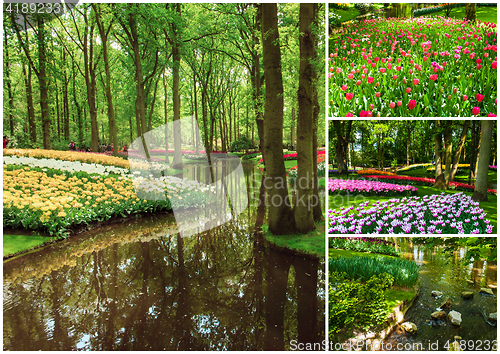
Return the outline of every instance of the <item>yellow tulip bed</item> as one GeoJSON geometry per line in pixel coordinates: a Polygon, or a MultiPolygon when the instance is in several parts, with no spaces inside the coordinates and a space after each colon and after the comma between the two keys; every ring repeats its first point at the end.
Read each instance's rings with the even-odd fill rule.
{"type": "MultiPolygon", "coordinates": [[[[3,164],[3,192],[4,228],[19,228],[39,231],[62,237],[69,236],[71,227],[109,219],[116,216],[126,217],[132,214],[171,210],[171,202],[174,197],[176,207],[189,208],[204,202],[215,191],[194,182],[171,178],[162,182],[156,182],[155,188],[150,188],[147,180],[133,178],[129,175],[125,176],[112,173],[104,175],[94,171],[103,171],[102,166],[94,162],[79,171],[81,158],[74,162],[75,170],[71,170],[71,166],[65,166],[65,170],[46,167],[56,165],[53,160],[46,160],[56,155],[68,161],[75,156],[73,152],[36,150],[8,150],[18,156],[33,156],[31,152],[36,151],[39,165],[24,157],[14,164],[3,164]],[[138,198],[136,192],[137,187],[141,187],[141,196],[149,200],[138,198]]],[[[104,163],[117,163],[123,168],[125,160],[102,155],[75,153],[79,155],[91,156],[104,163]]]]}
{"type": "Polygon", "coordinates": [[[379,170],[371,169],[368,169],[364,170],[360,170],[356,171],[358,175],[385,175],[394,176],[397,174],[389,172],[379,170]]]}
{"type": "Polygon", "coordinates": [[[128,169],[129,165],[128,161],[118,157],[109,156],[104,154],[69,151],[48,150],[36,149],[3,149],[3,156],[17,156],[19,157],[24,156],[38,158],[54,159],[68,161],[79,161],[81,162],[98,164],[106,166],[115,166],[128,169]]]}
{"type": "MultiPolygon", "coordinates": [[[[470,165],[471,164],[458,164],[457,166],[458,170],[460,170],[469,169],[470,165]]],[[[427,171],[435,171],[435,166],[428,168],[427,171]]],[[[443,170],[447,167],[444,165],[442,165],[442,168],[443,170]]]]}
{"type": "Polygon", "coordinates": [[[134,213],[151,212],[171,209],[169,201],[150,201],[137,198],[131,179],[120,177],[101,177],[88,175],[84,172],[68,177],[68,174],[46,173],[41,170],[31,169],[27,167],[14,169],[4,166],[3,179],[3,193],[4,227],[21,228],[46,231],[53,235],[63,236],[67,233],[70,226],[106,220],[114,216],[126,216],[134,213]]]}

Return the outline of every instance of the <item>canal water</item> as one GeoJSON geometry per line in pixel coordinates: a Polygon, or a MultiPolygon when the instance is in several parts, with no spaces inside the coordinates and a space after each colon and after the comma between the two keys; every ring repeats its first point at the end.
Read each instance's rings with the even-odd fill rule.
{"type": "Polygon", "coordinates": [[[463,349],[470,350],[492,350],[493,341],[497,341],[497,328],[486,322],[489,314],[497,312],[497,262],[478,261],[468,265],[463,265],[461,261],[465,255],[466,249],[457,249],[451,258],[445,255],[442,248],[425,249],[420,245],[413,245],[406,239],[396,238],[396,242],[402,249],[404,258],[411,259],[418,263],[421,267],[419,275],[421,283],[420,292],[413,305],[405,315],[404,321],[414,322],[418,329],[415,335],[407,335],[397,327],[386,341],[386,348],[397,348],[409,350],[436,350],[436,346],[441,350],[446,350],[445,345],[454,341],[455,335],[462,338],[463,349]],[[453,310],[459,312],[462,318],[461,326],[452,325],[447,319],[441,320],[431,320],[431,315],[445,300],[447,296],[451,301],[451,309],[445,309],[446,314],[453,310]],[[472,300],[464,300],[460,294],[465,291],[475,292],[472,300]],[[486,295],[479,292],[481,288],[490,288],[495,295],[486,295]],[[435,299],[430,293],[435,290],[442,292],[444,296],[435,299]]]}
{"type": "MultiPolygon", "coordinates": [[[[324,262],[309,256],[277,250],[265,242],[260,231],[254,228],[256,209],[250,206],[234,220],[188,237],[180,237],[173,215],[156,215],[108,225],[54,244],[41,250],[8,261],[3,264],[3,350],[287,350],[292,343],[320,343],[324,338],[325,313],[324,262]]],[[[245,169],[249,189],[258,188],[259,172],[247,165],[245,169]]]]}

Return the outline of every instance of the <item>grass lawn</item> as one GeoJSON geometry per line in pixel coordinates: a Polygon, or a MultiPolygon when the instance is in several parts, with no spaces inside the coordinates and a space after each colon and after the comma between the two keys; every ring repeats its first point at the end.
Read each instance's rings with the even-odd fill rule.
{"type": "Polygon", "coordinates": [[[350,257],[365,257],[374,258],[378,257],[395,258],[399,258],[397,257],[388,255],[372,253],[365,252],[361,252],[346,250],[341,250],[337,249],[329,248],[329,258],[341,257],[345,258],[350,257]]]}
{"type": "Polygon", "coordinates": [[[324,259],[325,255],[325,232],[324,221],[316,222],[317,229],[307,234],[279,235],[272,235],[268,230],[267,224],[263,224],[264,238],[272,243],[285,248],[296,250],[303,253],[315,255],[321,259],[324,259]]]}
{"type": "Polygon", "coordinates": [[[45,243],[52,242],[58,238],[52,237],[41,236],[33,235],[7,235],[3,234],[3,257],[9,256],[28,251],[45,243]]]}
{"type": "MultiPolygon", "coordinates": [[[[497,7],[481,6],[476,6],[476,15],[477,19],[481,20],[481,22],[486,22],[497,23],[497,7]]],[[[455,8],[451,10],[449,17],[459,19],[463,19],[465,16],[465,6],[455,8]]],[[[427,15],[430,16],[445,16],[445,11],[440,11],[427,15]]]]}
{"type": "Polygon", "coordinates": [[[355,18],[361,14],[360,12],[353,7],[347,10],[333,9],[332,12],[337,14],[340,15],[340,22],[346,22],[351,20],[355,18]]]}

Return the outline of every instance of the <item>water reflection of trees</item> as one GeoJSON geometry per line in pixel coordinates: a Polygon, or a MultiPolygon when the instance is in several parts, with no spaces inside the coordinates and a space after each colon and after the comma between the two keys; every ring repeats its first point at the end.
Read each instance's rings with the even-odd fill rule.
{"type": "Polygon", "coordinates": [[[73,349],[110,350],[227,350],[285,348],[285,336],[294,332],[301,341],[317,341],[322,328],[317,323],[317,312],[322,308],[317,299],[319,262],[289,255],[283,260],[282,253],[264,248],[262,237],[257,234],[249,237],[246,223],[241,219],[185,239],[174,233],[159,237],[161,220],[157,218],[150,222],[129,224],[126,228],[109,228],[108,232],[92,235],[89,239],[73,240],[52,250],[4,267],[4,348],[19,350],[69,350],[73,349]],[[269,330],[271,325],[276,324],[281,333],[269,330]],[[275,272],[286,275],[282,280],[275,272]],[[131,240],[128,232],[137,236],[131,240]]]}

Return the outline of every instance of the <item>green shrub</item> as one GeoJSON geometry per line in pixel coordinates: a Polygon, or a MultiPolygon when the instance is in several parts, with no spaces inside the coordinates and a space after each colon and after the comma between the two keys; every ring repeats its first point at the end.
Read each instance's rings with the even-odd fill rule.
{"type": "Polygon", "coordinates": [[[340,331],[342,328],[354,326],[368,330],[370,327],[378,325],[385,321],[389,313],[386,305],[384,291],[393,285],[394,279],[390,274],[384,273],[372,276],[365,284],[357,280],[351,280],[348,274],[341,272],[330,271],[329,276],[329,333],[331,337],[340,331]]]}
{"type": "Polygon", "coordinates": [[[236,140],[232,142],[230,146],[230,150],[231,152],[247,150],[253,148],[251,140],[245,136],[241,136],[236,139],[236,140]]]}
{"type": "Polygon", "coordinates": [[[418,278],[419,266],[413,261],[403,259],[383,257],[380,256],[376,257],[343,257],[331,258],[329,261],[329,271],[344,272],[347,278],[354,280],[368,281],[372,276],[387,273],[394,277],[394,285],[405,287],[411,287],[417,282],[418,278]]]}
{"type": "Polygon", "coordinates": [[[329,248],[341,249],[359,252],[365,252],[372,253],[389,255],[394,256],[399,256],[399,254],[395,247],[392,243],[385,242],[384,240],[380,240],[380,242],[371,238],[366,238],[366,240],[354,240],[349,238],[341,237],[329,237],[328,241],[329,243],[329,248]]]}

